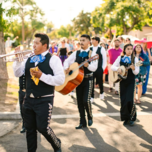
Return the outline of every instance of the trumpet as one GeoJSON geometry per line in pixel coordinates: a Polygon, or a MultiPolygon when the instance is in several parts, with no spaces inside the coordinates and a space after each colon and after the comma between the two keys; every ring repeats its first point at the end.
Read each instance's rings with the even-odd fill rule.
{"type": "Polygon", "coordinates": [[[0,59],[3,59],[5,63],[6,62],[12,62],[17,61],[21,62],[25,59],[29,57],[28,55],[27,57],[28,54],[33,52],[33,50],[27,50],[23,51],[20,51],[15,53],[11,53],[2,55],[0,55],[0,59]],[[10,57],[15,55],[17,55],[17,57],[13,58],[6,59],[8,58],[6,57],[10,57]]]}

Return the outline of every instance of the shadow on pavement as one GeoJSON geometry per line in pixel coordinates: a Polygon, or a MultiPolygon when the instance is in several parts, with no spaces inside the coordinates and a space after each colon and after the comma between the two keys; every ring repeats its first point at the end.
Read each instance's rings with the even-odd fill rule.
{"type": "Polygon", "coordinates": [[[141,143],[140,146],[144,147],[150,150],[148,151],[151,151],[152,147],[152,146],[141,143]]]}
{"type": "Polygon", "coordinates": [[[150,144],[152,145],[152,137],[149,133],[144,130],[142,125],[137,124],[136,123],[134,127],[127,126],[126,128],[140,138],[144,140],[150,144]]]}
{"type": "MultiPolygon", "coordinates": [[[[17,130],[18,132],[14,133],[11,132],[8,136],[1,137],[0,140],[0,151],[3,152],[27,152],[26,134],[24,133],[25,134],[20,134],[19,131],[19,127],[17,130]]],[[[38,147],[37,148],[37,152],[53,152],[52,146],[49,143],[48,144],[47,148],[44,147],[42,141],[42,136],[41,137],[39,133],[38,132],[37,139],[37,143],[38,147]]],[[[46,139],[45,141],[43,141],[47,143],[46,139]]]]}
{"type": "Polygon", "coordinates": [[[87,147],[84,145],[85,146],[73,145],[69,148],[72,152],[119,152],[119,150],[112,146],[106,143],[103,138],[102,138],[98,132],[99,131],[95,128],[89,128],[91,129],[86,128],[82,130],[85,132],[86,136],[91,143],[95,148],[87,147]]]}

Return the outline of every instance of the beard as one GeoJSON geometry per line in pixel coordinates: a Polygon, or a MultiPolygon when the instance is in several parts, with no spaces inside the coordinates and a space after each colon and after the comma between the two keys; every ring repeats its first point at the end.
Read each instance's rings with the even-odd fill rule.
{"type": "Polygon", "coordinates": [[[119,45],[115,45],[115,48],[119,48],[119,45]]]}

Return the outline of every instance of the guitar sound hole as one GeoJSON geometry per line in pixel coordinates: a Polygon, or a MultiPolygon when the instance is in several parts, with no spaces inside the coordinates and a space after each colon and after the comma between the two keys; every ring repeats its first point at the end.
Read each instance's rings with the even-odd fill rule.
{"type": "Polygon", "coordinates": [[[73,71],[71,70],[69,73],[69,75],[72,75],[73,71]]]}

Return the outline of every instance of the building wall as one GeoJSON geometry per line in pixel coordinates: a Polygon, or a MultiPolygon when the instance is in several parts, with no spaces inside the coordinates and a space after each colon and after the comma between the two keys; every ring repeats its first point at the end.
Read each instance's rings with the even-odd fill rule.
{"type": "Polygon", "coordinates": [[[148,35],[150,36],[144,35],[147,34],[152,33],[152,27],[143,27],[143,30],[141,31],[137,30],[133,30],[128,33],[128,35],[131,35],[140,39],[145,38],[149,39],[147,40],[152,40],[152,36],[148,35]]]}
{"type": "Polygon", "coordinates": [[[152,32],[151,35],[147,35],[147,39],[148,41],[152,41],[152,32]]]}

